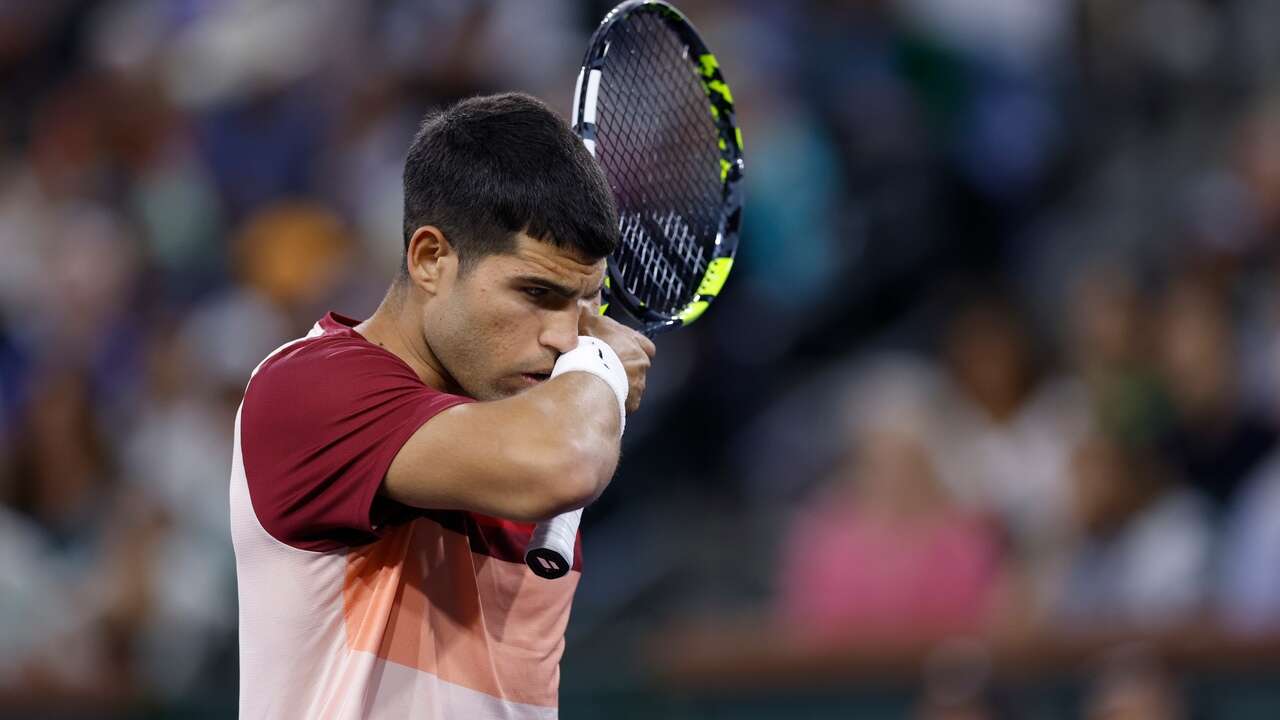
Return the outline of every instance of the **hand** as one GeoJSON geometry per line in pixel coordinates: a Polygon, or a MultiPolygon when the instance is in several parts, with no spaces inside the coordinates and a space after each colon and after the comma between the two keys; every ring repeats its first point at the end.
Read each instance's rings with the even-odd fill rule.
{"type": "Polygon", "coordinates": [[[647,372],[656,353],[656,347],[652,341],[641,333],[599,313],[598,306],[594,307],[588,305],[583,308],[579,321],[579,334],[595,337],[607,343],[615,352],[623,363],[629,382],[629,391],[627,396],[626,409],[627,413],[633,413],[638,409],[645,389],[647,372]]]}

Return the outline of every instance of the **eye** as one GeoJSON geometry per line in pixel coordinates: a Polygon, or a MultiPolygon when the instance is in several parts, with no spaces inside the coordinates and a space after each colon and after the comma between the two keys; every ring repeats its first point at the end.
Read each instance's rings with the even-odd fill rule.
{"type": "Polygon", "coordinates": [[[522,289],[522,291],[531,298],[538,299],[545,297],[548,291],[547,289],[542,287],[531,286],[522,289]]]}

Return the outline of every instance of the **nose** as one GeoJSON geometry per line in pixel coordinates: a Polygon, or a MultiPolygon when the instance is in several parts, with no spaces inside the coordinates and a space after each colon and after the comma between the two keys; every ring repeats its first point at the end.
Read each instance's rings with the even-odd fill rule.
{"type": "Polygon", "coordinates": [[[541,345],[554,349],[559,355],[568,352],[576,348],[578,340],[578,308],[574,305],[563,310],[547,313],[539,340],[541,345]]]}

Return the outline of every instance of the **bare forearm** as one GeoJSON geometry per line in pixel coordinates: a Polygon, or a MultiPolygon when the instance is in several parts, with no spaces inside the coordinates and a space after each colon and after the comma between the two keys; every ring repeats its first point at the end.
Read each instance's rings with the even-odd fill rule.
{"type": "Polygon", "coordinates": [[[605,382],[587,373],[570,372],[552,379],[519,395],[503,400],[462,405],[446,410],[419,429],[391,463],[383,491],[394,500],[417,507],[470,510],[517,520],[540,520],[588,504],[604,490],[616,469],[619,450],[619,414],[617,398],[605,382]]]}
{"type": "Polygon", "coordinates": [[[617,401],[605,381],[586,373],[568,373],[548,381],[518,398],[527,401],[528,413],[520,413],[518,422],[537,447],[530,449],[534,452],[547,452],[555,456],[553,463],[564,462],[568,467],[563,470],[576,478],[575,507],[588,503],[604,490],[616,470],[620,449],[620,418],[617,401]]]}

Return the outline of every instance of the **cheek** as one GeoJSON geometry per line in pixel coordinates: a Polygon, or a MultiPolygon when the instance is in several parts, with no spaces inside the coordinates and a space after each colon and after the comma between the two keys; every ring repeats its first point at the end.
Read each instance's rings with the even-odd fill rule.
{"type": "Polygon", "coordinates": [[[499,399],[527,389],[519,379],[511,376],[514,371],[527,369],[537,362],[538,334],[538,314],[536,308],[518,298],[514,301],[491,297],[483,305],[473,306],[461,330],[460,337],[466,347],[462,354],[467,384],[479,399],[499,399]]]}
{"type": "Polygon", "coordinates": [[[483,308],[483,312],[474,314],[471,319],[473,336],[483,344],[487,352],[498,362],[507,362],[523,359],[529,353],[529,348],[537,346],[540,324],[539,310],[521,297],[512,297],[507,294],[490,293],[479,307],[483,308]]]}

